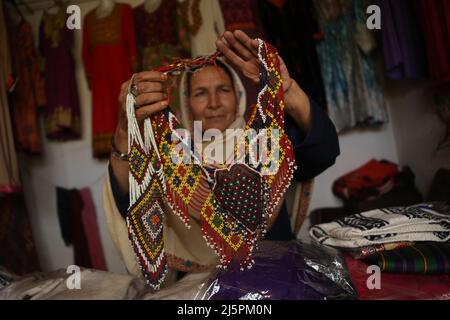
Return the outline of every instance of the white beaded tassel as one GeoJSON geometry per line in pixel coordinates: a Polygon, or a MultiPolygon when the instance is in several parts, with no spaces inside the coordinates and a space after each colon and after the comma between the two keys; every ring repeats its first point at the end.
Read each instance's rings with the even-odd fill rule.
{"type": "MultiPolygon", "coordinates": [[[[128,126],[128,153],[132,152],[131,151],[132,145],[136,142],[142,149],[146,153],[146,157],[150,155],[150,143],[149,139],[146,134],[145,141],[143,140],[137,120],[135,114],[135,98],[130,89],[134,79],[134,75],[130,82],[126,99],[126,107],[128,126]]],[[[149,166],[142,183],[140,184],[135,180],[134,176],[130,172],[129,177],[130,206],[134,204],[137,200],[145,191],[149,185],[153,167],[149,166]]],[[[149,118],[144,120],[144,131],[150,126],[151,128],[151,123],[149,118]]]]}
{"type": "MultiPolygon", "coordinates": [[[[150,118],[146,118],[144,121],[144,138],[142,137],[138,123],[135,114],[135,98],[130,89],[134,79],[134,75],[130,82],[126,99],[126,108],[128,124],[128,153],[130,154],[132,150],[132,146],[135,144],[139,145],[148,161],[152,161],[152,152],[155,152],[159,161],[161,160],[154,134],[150,118]]],[[[165,186],[163,172],[163,167],[161,164],[158,170],[155,170],[152,162],[150,162],[145,173],[142,183],[138,183],[130,171],[129,176],[130,207],[135,204],[139,198],[147,189],[149,187],[150,181],[154,173],[156,172],[165,192],[165,186]]],[[[146,266],[152,273],[156,273],[161,263],[161,260],[164,256],[164,248],[155,262],[156,265],[151,264],[146,258],[146,256],[137,239],[133,229],[130,229],[132,240],[136,245],[140,255],[144,257],[146,266]]],[[[149,284],[156,290],[158,290],[167,273],[167,268],[161,276],[157,285],[149,284]]],[[[130,226],[130,221],[127,215],[127,225],[130,226]]],[[[146,273],[148,271],[143,269],[146,273]]]]}

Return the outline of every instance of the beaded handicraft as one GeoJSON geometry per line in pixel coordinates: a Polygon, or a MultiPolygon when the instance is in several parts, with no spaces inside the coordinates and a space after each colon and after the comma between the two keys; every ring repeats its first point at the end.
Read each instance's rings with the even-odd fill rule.
{"type": "MultiPolygon", "coordinates": [[[[218,256],[220,261],[219,267],[226,267],[233,261],[238,262],[241,268],[250,268],[253,263],[252,254],[257,244],[257,240],[262,238],[268,229],[270,220],[277,210],[291,181],[295,167],[295,162],[291,143],[284,131],[284,107],[282,83],[279,60],[276,50],[270,45],[259,39],[258,55],[260,63],[260,88],[256,105],[252,106],[251,112],[238,145],[245,146],[244,161],[238,161],[219,168],[206,167],[195,155],[199,154],[191,147],[187,148],[192,161],[173,161],[172,156],[176,152],[176,146],[187,138],[177,136],[177,129],[182,129],[181,124],[169,108],[152,115],[144,121],[143,132],[139,128],[134,113],[134,96],[128,91],[127,100],[130,201],[127,218],[129,237],[147,283],[158,290],[168,270],[168,263],[164,251],[163,231],[165,212],[170,210],[181,219],[188,229],[190,225],[189,212],[199,212],[203,238],[218,256]],[[265,157],[270,161],[250,161],[260,157],[259,149],[250,147],[260,137],[244,134],[252,130],[259,133],[261,129],[265,129],[267,147],[265,157]]],[[[172,73],[215,63],[219,53],[191,60],[180,60],[156,70],[161,72],[172,73]]]]}

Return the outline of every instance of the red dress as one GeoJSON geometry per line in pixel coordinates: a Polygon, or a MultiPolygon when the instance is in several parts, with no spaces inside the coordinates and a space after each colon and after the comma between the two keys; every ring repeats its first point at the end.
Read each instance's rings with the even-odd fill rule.
{"type": "Polygon", "coordinates": [[[116,3],[111,14],[103,18],[98,18],[94,9],[87,14],[84,21],[82,55],[87,78],[92,94],[92,114],[93,156],[100,158],[109,155],[111,147],[111,139],[114,133],[117,123],[119,111],[119,97],[121,85],[130,78],[137,65],[134,26],[131,5],[120,3],[116,3]]]}

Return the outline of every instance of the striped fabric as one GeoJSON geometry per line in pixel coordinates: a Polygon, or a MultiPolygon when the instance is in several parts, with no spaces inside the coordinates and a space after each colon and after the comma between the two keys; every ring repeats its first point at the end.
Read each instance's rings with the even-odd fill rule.
{"type": "Polygon", "coordinates": [[[390,251],[379,252],[363,260],[370,265],[378,265],[383,272],[398,273],[410,273],[433,274],[450,274],[450,243],[423,242],[401,249],[390,251]]]}

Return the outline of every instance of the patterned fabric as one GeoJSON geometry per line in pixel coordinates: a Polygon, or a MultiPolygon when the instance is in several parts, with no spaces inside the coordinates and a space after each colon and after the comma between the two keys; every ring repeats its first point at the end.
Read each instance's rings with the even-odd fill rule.
{"type": "Polygon", "coordinates": [[[84,19],[83,29],[82,58],[89,87],[92,92],[92,147],[94,157],[101,158],[110,156],[111,148],[111,139],[115,131],[118,122],[119,106],[118,98],[122,84],[132,76],[132,72],[137,69],[137,58],[136,41],[134,29],[134,23],[131,6],[123,3],[115,3],[113,10],[107,17],[98,18],[95,9],[87,13],[84,19]]]}
{"type": "MultiPolygon", "coordinates": [[[[257,240],[265,234],[276,209],[284,198],[284,194],[291,181],[295,165],[292,145],[284,131],[284,107],[282,85],[278,57],[274,48],[260,40],[259,57],[261,64],[260,90],[257,102],[245,127],[244,134],[240,136],[238,146],[246,146],[245,150],[254,150],[252,146],[253,140],[247,139],[250,130],[267,129],[268,147],[265,160],[276,159],[273,154],[279,150],[279,158],[273,163],[269,161],[253,162],[258,156],[251,151],[246,153],[245,162],[233,163],[223,168],[205,167],[199,159],[197,150],[187,146],[186,140],[178,136],[178,129],[183,129],[176,117],[167,109],[153,116],[144,123],[144,132],[150,136],[142,138],[135,124],[132,101],[126,106],[129,111],[130,188],[130,207],[127,219],[131,241],[140,262],[143,273],[151,286],[157,289],[164,278],[167,263],[163,248],[162,228],[165,210],[170,209],[189,227],[191,211],[200,212],[200,221],[204,239],[220,258],[220,267],[226,267],[232,260],[236,260],[242,268],[249,268],[253,265],[252,254],[257,240]],[[183,144],[191,161],[173,161],[172,156],[177,153],[180,143],[183,144]],[[152,225],[140,222],[146,220],[153,221],[152,225]],[[150,143],[154,147],[150,154],[150,143]],[[276,137],[276,129],[280,133],[276,137]]],[[[217,53],[209,57],[192,60],[182,60],[167,67],[158,68],[162,72],[180,70],[214,63],[219,54],[217,53]]],[[[239,150],[235,147],[235,159],[239,159],[239,150]]]]}
{"type": "Polygon", "coordinates": [[[33,154],[40,154],[42,149],[38,118],[38,108],[42,107],[46,104],[46,100],[44,86],[44,82],[41,77],[39,69],[37,51],[34,44],[33,31],[30,23],[24,20],[20,21],[16,26],[7,15],[6,19],[9,35],[13,72],[18,81],[12,94],[11,113],[15,135],[16,146],[22,151],[33,154]]]}
{"type": "Polygon", "coordinates": [[[6,84],[11,72],[11,65],[9,45],[9,40],[7,34],[6,24],[3,3],[0,7],[0,82],[2,85],[0,88],[0,128],[2,128],[2,133],[0,136],[0,193],[8,193],[20,191],[20,183],[19,168],[17,158],[16,149],[14,143],[14,139],[11,114],[9,104],[6,84]]]}
{"type": "Polygon", "coordinates": [[[375,255],[380,252],[390,251],[399,249],[407,247],[414,245],[414,242],[395,242],[397,243],[376,244],[378,245],[368,246],[362,247],[350,250],[349,253],[354,259],[364,259],[369,257],[370,256],[375,255]]]}
{"type": "Polygon", "coordinates": [[[365,259],[365,262],[371,265],[378,265],[383,272],[400,273],[412,273],[435,274],[450,274],[450,243],[429,243],[419,243],[401,249],[390,251],[380,252],[365,259]]]}
{"type": "Polygon", "coordinates": [[[180,0],[179,4],[184,23],[189,33],[192,57],[195,58],[200,56],[212,54],[216,49],[215,42],[225,31],[225,25],[219,2],[219,0],[180,0]]]}
{"type": "Polygon", "coordinates": [[[254,32],[256,28],[255,15],[255,0],[220,0],[220,5],[223,15],[225,23],[226,30],[232,31],[237,30],[242,30],[246,32],[250,31],[254,32]]]}
{"type": "Polygon", "coordinates": [[[369,276],[367,272],[368,266],[363,261],[354,259],[345,254],[345,260],[352,282],[360,300],[444,300],[450,298],[450,275],[397,274],[393,273],[383,273],[381,276],[381,288],[376,290],[369,288],[367,284],[369,276]]]}
{"type": "Polygon", "coordinates": [[[384,97],[376,67],[371,53],[375,45],[371,32],[367,29],[366,22],[364,0],[313,0],[317,12],[319,24],[325,36],[322,40],[317,42],[316,46],[324,85],[329,115],[339,132],[356,127],[377,127],[387,121],[387,115],[384,97]]]}
{"type": "Polygon", "coordinates": [[[310,229],[310,235],[314,240],[326,245],[347,248],[354,248],[371,245],[396,242],[434,241],[435,242],[448,242],[450,239],[450,206],[443,204],[421,204],[409,207],[394,207],[382,209],[378,209],[353,215],[339,219],[333,222],[317,225],[310,229]]]}
{"type": "MultiPolygon", "coordinates": [[[[173,61],[174,57],[185,58],[190,56],[190,48],[189,37],[184,25],[184,21],[181,17],[176,0],[165,0],[160,3],[156,10],[150,13],[146,9],[146,3],[143,4],[133,9],[139,61],[141,71],[151,70],[158,66],[170,64],[173,61]]],[[[172,110],[179,110],[178,82],[174,80],[171,85],[172,89],[170,98],[172,110]]]]}

